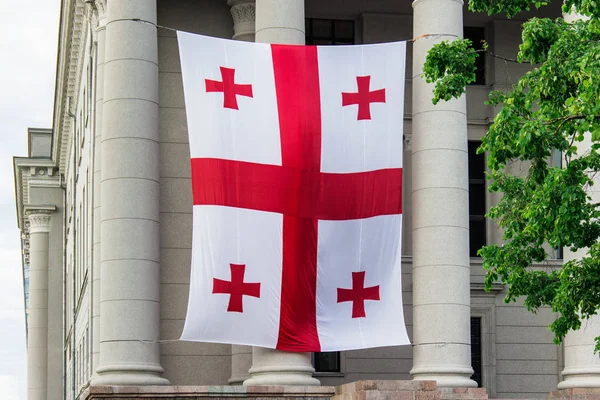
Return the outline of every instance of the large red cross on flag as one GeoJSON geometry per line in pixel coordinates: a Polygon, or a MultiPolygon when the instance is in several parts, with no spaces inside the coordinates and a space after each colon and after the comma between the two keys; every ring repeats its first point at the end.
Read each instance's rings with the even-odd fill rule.
{"type": "Polygon", "coordinates": [[[193,232],[192,266],[188,309],[182,339],[189,340],[253,345],[291,351],[329,351],[409,344],[403,317],[401,277],[402,166],[405,42],[366,46],[321,47],[259,44],[225,40],[178,32],[191,154],[193,206],[193,232]]]}

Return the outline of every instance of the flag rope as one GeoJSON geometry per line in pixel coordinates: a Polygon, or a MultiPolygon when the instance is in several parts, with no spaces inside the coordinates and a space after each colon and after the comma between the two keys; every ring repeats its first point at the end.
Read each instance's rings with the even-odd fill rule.
{"type": "MultiPolygon", "coordinates": [[[[122,18],[120,19],[111,20],[110,22],[131,21],[149,24],[154,26],[157,28],[163,29],[175,32],[179,31],[189,33],[198,34],[194,32],[189,32],[157,24],[156,23],[138,18],[122,18]]],[[[416,42],[417,40],[424,39],[433,38],[443,36],[449,36],[459,38],[459,36],[450,34],[433,33],[429,34],[427,33],[419,36],[415,38],[409,39],[405,39],[404,41],[412,43],[416,42]]]]}

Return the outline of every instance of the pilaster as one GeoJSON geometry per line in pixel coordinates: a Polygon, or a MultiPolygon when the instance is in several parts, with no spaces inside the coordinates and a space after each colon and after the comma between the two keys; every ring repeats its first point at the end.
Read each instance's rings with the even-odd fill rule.
{"type": "Polygon", "coordinates": [[[92,231],[91,298],[91,312],[92,316],[91,329],[92,373],[94,373],[99,364],[100,334],[100,269],[101,235],[100,231],[101,221],[101,152],[104,87],[105,53],[106,29],[106,0],[97,0],[94,4],[94,39],[96,50],[94,112],[93,157],[93,210],[92,231]]]}

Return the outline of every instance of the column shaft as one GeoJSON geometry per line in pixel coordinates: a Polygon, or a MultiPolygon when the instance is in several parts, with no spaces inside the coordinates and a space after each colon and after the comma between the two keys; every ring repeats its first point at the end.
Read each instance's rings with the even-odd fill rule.
{"type": "Polygon", "coordinates": [[[50,216],[46,214],[29,214],[30,224],[30,250],[29,301],[27,343],[27,400],[47,400],[48,362],[48,264],[49,230],[50,216]]]}
{"type": "Polygon", "coordinates": [[[413,285],[414,363],[411,372],[415,380],[437,380],[439,387],[475,387],[477,383],[469,379],[473,372],[470,363],[470,288],[468,166],[466,102],[465,96],[433,106],[432,101],[432,85],[426,83],[421,74],[427,52],[434,44],[444,40],[453,40],[463,35],[463,0],[415,0],[413,4],[414,12],[414,38],[428,33],[437,35],[418,39],[413,46],[413,136],[412,144],[413,264],[413,285]]]}
{"type": "MultiPolygon", "coordinates": [[[[595,338],[598,334],[600,325],[600,316],[597,315],[587,320],[583,321],[580,329],[567,334],[564,340],[564,361],[565,367],[562,373],[563,380],[558,385],[558,389],[581,388],[600,388],[600,358],[594,352],[595,342],[595,338]]],[[[591,201],[596,202],[600,201],[600,178],[594,178],[596,184],[588,188],[588,193],[591,197],[591,201]]],[[[574,253],[565,247],[564,256],[564,262],[583,257],[586,253],[587,249],[582,249],[574,253]]],[[[585,136],[585,140],[577,145],[579,154],[584,154],[590,151],[592,145],[591,138],[591,134],[585,136]]],[[[565,20],[570,23],[586,17],[574,12],[563,15],[565,20]]]]}
{"type": "MultiPolygon", "coordinates": [[[[249,372],[252,377],[243,382],[245,386],[262,385],[292,385],[305,386],[320,385],[319,381],[312,377],[314,370],[311,361],[310,353],[292,353],[258,347],[254,347],[252,355],[252,367],[249,372]]],[[[256,0],[256,41],[264,43],[295,44],[305,44],[304,0],[256,0]]]]}
{"type": "Polygon", "coordinates": [[[159,224],[159,169],[157,33],[156,29],[157,7],[156,0],[110,0],[107,10],[101,150],[101,211],[100,364],[91,385],[154,385],[169,384],[162,376],[163,370],[160,364],[159,340],[159,311],[160,295],[159,272],[160,261],[159,224]],[[138,19],[146,22],[132,21],[138,19]]]}

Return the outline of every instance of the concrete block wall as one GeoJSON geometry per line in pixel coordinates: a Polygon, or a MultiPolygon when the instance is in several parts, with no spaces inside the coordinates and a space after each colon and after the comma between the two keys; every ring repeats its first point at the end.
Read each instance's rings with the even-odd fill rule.
{"type": "Polygon", "coordinates": [[[504,293],[497,295],[496,304],[496,380],[498,398],[506,397],[511,398],[544,398],[549,392],[556,390],[556,386],[560,380],[559,374],[562,370],[562,347],[555,345],[552,340],[554,335],[548,330],[548,326],[556,317],[549,308],[543,308],[535,315],[526,311],[521,302],[505,304],[503,300],[504,293]]]}

